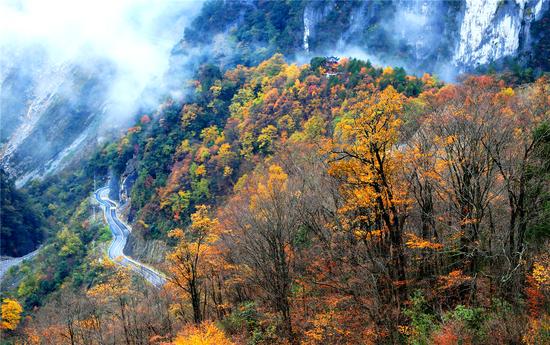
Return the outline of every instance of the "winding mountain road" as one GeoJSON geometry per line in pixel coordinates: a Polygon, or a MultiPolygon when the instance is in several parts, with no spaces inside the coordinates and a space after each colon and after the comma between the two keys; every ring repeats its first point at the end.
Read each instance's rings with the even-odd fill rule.
{"type": "Polygon", "coordinates": [[[166,279],[163,274],[139,262],[124,254],[124,248],[127,242],[130,231],[126,225],[119,219],[116,213],[117,204],[108,198],[109,188],[104,187],[97,190],[94,194],[95,198],[101,205],[108,224],[113,235],[113,239],[108,250],[109,258],[116,263],[128,268],[140,275],[155,287],[160,288],[166,283],[166,279]]]}

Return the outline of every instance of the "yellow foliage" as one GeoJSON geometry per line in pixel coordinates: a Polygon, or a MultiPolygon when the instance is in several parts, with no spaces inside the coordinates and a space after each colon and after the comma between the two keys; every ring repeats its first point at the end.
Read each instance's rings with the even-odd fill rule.
{"type": "Polygon", "coordinates": [[[233,173],[233,169],[231,167],[227,166],[225,166],[224,169],[223,175],[227,177],[228,176],[229,176],[233,173]]]}
{"type": "Polygon", "coordinates": [[[290,64],[292,65],[286,65],[284,71],[284,73],[287,77],[287,82],[289,83],[293,81],[298,80],[299,77],[301,72],[300,68],[295,64],[290,64]]]}
{"type": "Polygon", "coordinates": [[[188,139],[186,139],[181,142],[176,151],[177,154],[183,154],[187,153],[191,151],[191,147],[190,143],[188,139]]]}
{"type": "Polygon", "coordinates": [[[218,97],[220,94],[222,89],[221,82],[218,80],[216,80],[214,84],[210,88],[211,93],[212,91],[213,96],[218,97]]]}
{"type": "Polygon", "coordinates": [[[171,230],[168,234],[169,237],[173,238],[177,238],[179,239],[184,237],[184,232],[183,230],[179,228],[174,228],[176,229],[171,230]]]}
{"type": "Polygon", "coordinates": [[[222,165],[226,165],[230,164],[232,160],[236,157],[236,155],[231,149],[231,145],[227,143],[222,143],[218,150],[218,158],[220,162],[222,165]]]}
{"type": "Polygon", "coordinates": [[[545,343],[545,339],[548,340],[548,334],[550,334],[550,316],[545,315],[540,319],[533,319],[529,320],[528,326],[527,330],[523,336],[523,342],[528,345],[536,345],[545,343]]]}
{"type": "Polygon", "coordinates": [[[202,176],[206,174],[206,169],[204,165],[199,165],[196,170],[195,172],[197,176],[202,176]]]}
{"type": "Polygon", "coordinates": [[[251,198],[249,207],[252,210],[258,209],[258,205],[261,205],[262,201],[266,200],[271,199],[274,194],[279,192],[283,192],[287,190],[287,182],[288,176],[280,166],[274,164],[269,167],[268,172],[267,185],[261,182],[258,183],[257,188],[257,192],[251,198]]]}
{"type": "Polygon", "coordinates": [[[183,107],[181,114],[181,124],[183,128],[184,128],[190,125],[196,119],[198,114],[202,112],[202,109],[198,106],[194,104],[188,104],[183,107]]]}
{"type": "Polygon", "coordinates": [[[7,298],[2,301],[1,312],[2,319],[1,324],[1,330],[15,330],[17,327],[21,319],[21,314],[23,310],[21,306],[16,300],[7,298]]]}
{"type": "Polygon", "coordinates": [[[550,267],[546,266],[540,263],[536,262],[533,266],[533,270],[532,274],[533,278],[538,285],[542,286],[550,284],[550,267]]]}
{"type": "Polygon", "coordinates": [[[388,66],[383,69],[383,75],[388,75],[393,74],[393,68],[390,66],[388,66]]]}
{"type": "Polygon", "coordinates": [[[277,133],[277,129],[276,127],[272,125],[268,125],[268,126],[262,129],[261,133],[258,137],[257,141],[258,143],[258,147],[261,149],[269,149],[271,146],[275,138],[277,133]]]}
{"type": "Polygon", "coordinates": [[[436,80],[434,77],[427,73],[424,73],[424,74],[421,79],[426,85],[426,86],[430,87],[434,87],[436,84],[436,80]]]}
{"type": "Polygon", "coordinates": [[[248,174],[243,174],[237,181],[234,186],[233,190],[235,193],[241,191],[245,186],[248,179],[248,174]]]}
{"type": "Polygon", "coordinates": [[[130,274],[128,269],[121,267],[117,267],[115,271],[109,278],[106,282],[101,283],[94,286],[87,291],[88,296],[95,298],[101,301],[105,301],[115,299],[123,296],[132,294],[130,274]]]}
{"type": "Polygon", "coordinates": [[[501,94],[505,96],[511,97],[515,95],[515,93],[513,89],[509,87],[507,88],[505,88],[501,90],[501,94]]]}
{"type": "Polygon", "coordinates": [[[169,264],[167,268],[171,277],[170,282],[180,287],[184,286],[187,287],[192,282],[196,282],[199,276],[201,278],[206,270],[205,266],[208,262],[209,258],[215,255],[214,242],[218,239],[219,223],[217,218],[210,218],[208,205],[199,205],[191,216],[191,224],[187,233],[178,228],[170,231],[169,236],[178,239],[179,241],[175,249],[166,256],[167,260],[169,264]]]}
{"type": "Polygon", "coordinates": [[[217,228],[218,224],[218,219],[213,219],[209,217],[209,210],[208,206],[204,205],[197,205],[196,212],[191,215],[191,219],[192,223],[191,225],[191,229],[197,232],[204,233],[204,234],[213,232],[213,230],[217,228]]]}
{"type": "Polygon", "coordinates": [[[324,313],[317,314],[312,322],[313,328],[305,332],[306,338],[303,344],[326,344],[327,340],[336,339],[344,335],[344,331],[340,327],[336,321],[335,313],[334,309],[324,313]]]}
{"type": "Polygon", "coordinates": [[[234,344],[231,340],[227,338],[225,334],[211,322],[205,322],[198,326],[189,326],[181,332],[173,343],[175,345],[232,345],[234,344]]]}
{"type": "Polygon", "coordinates": [[[200,136],[203,140],[203,144],[208,146],[214,144],[217,140],[219,136],[219,130],[217,126],[213,125],[202,130],[200,136]]]}
{"type": "Polygon", "coordinates": [[[346,202],[340,211],[344,213],[357,213],[353,210],[381,207],[393,209],[397,206],[406,204],[406,200],[400,193],[406,189],[398,186],[399,181],[396,177],[403,163],[402,156],[395,146],[397,142],[397,135],[401,122],[399,115],[403,108],[403,97],[390,86],[383,91],[373,94],[369,92],[359,92],[356,98],[352,99],[345,105],[342,120],[337,124],[334,141],[329,149],[332,153],[329,173],[345,181],[348,188],[343,190],[346,195],[346,202]]]}

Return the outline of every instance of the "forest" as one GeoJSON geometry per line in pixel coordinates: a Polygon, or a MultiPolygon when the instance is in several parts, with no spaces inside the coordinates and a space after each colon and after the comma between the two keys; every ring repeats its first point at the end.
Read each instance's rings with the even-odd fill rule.
{"type": "Polygon", "coordinates": [[[193,80],[189,100],[182,104],[170,99],[149,114],[140,113],[135,123],[116,141],[106,142],[90,159],[60,176],[33,183],[24,191],[32,197],[48,226],[61,228],[46,244],[36,266],[25,264],[11,274],[25,274],[18,288],[4,293],[2,309],[3,342],[7,344],[497,344],[542,344],[550,342],[550,101],[550,81],[544,76],[527,82],[512,74],[492,74],[462,77],[456,84],[445,83],[431,75],[411,76],[403,68],[377,67],[366,61],[350,58],[315,58],[307,65],[288,64],[279,53],[253,67],[238,66],[224,71],[209,63],[200,67],[193,80]],[[132,225],[135,256],[165,273],[168,282],[160,291],[106,257],[110,233],[90,195],[96,176],[127,176],[130,169],[134,175],[126,218],[132,225]],[[140,254],[136,247],[145,242],[158,243],[156,257],[140,254]]]}
{"type": "Polygon", "coordinates": [[[37,248],[39,243],[43,240],[44,224],[44,220],[41,213],[37,213],[36,205],[33,205],[26,194],[17,190],[16,189],[13,181],[4,170],[0,169],[0,206],[0,223],[2,224],[0,234],[1,240],[0,247],[2,255],[13,256],[20,256],[37,248]]]}

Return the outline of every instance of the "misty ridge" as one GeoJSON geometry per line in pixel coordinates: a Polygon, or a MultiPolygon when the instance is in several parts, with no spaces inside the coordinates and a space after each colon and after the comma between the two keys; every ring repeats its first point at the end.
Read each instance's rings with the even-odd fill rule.
{"type": "Polygon", "coordinates": [[[137,102],[140,94],[153,79],[162,77],[168,67],[170,51],[194,12],[200,10],[200,2],[168,2],[163,5],[145,1],[120,1],[113,4],[107,1],[93,3],[65,1],[4,1],[2,5],[2,62],[3,72],[19,64],[34,68],[34,74],[47,73],[48,70],[57,69],[63,70],[67,66],[77,66],[84,71],[93,74],[101,73],[101,69],[105,69],[105,77],[109,82],[107,101],[113,104],[112,109],[113,120],[130,112],[137,102]],[[103,62],[107,67],[96,68],[103,62]]]}
{"type": "MultiPolygon", "coordinates": [[[[22,181],[56,170],[66,156],[110,130],[126,126],[139,109],[152,109],[167,95],[181,99],[181,95],[171,93],[167,76],[170,52],[192,14],[200,9],[200,2],[169,2],[162,4],[144,1],[98,2],[48,1],[3,1],[0,8],[1,24],[0,34],[2,82],[1,104],[2,116],[2,165],[14,176],[28,175],[22,181]]],[[[182,72],[181,76],[169,75],[181,84],[193,72],[182,72]]]]}

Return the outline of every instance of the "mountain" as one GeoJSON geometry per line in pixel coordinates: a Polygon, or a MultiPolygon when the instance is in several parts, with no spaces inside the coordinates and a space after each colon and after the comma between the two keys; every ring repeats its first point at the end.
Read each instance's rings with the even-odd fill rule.
{"type": "MultiPolygon", "coordinates": [[[[517,58],[525,64],[533,63],[533,52],[548,43],[548,31],[540,28],[541,23],[548,21],[549,0],[514,1],[484,0],[447,1],[398,0],[394,1],[297,1],[281,2],[259,1],[208,1],[191,26],[186,29],[184,43],[212,45],[213,54],[223,59],[236,59],[223,52],[236,50],[238,62],[258,62],[278,52],[299,58],[303,56],[361,54],[381,63],[402,65],[413,70],[434,72],[445,76],[509,58],[517,58]]],[[[541,61],[548,57],[548,50],[543,55],[535,57],[541,61]]]]}
{"type": "MultiPolygon", "coordinates": [[[[512,65],[530,67],[538,71],[547,69],[550,58],[548,44],[549,0],[511,1],[418,1],[227,1],[206,1],[194,20],[186,28],[181,41],[173,47],[163,93],[152,98],[164,97],[180,86],[185,78],[202,63],[213,62],[227,68],[240,64],[254,65],[278,52],[303,62],[316,55],[360,56],[379,64],[401,65],[414,72],[431,72],[451,79],[458,73],[494,63],[501,64],[513,57],[512,65]]],[[[99,128],[115,99],[109,89],[120,68],[105,60],[51,62],[43,48],[34,48],[14,51],[2,58],[1,117],[1,164],[17,181],[18,187],[33,179],[47,176],[81,155],[83,148],[95,146],[99,128]]],[[[148,90],[158,90],[159,79],[143,90],[146,99],[148,90]]],[[[116,121],[109,121],[115,129],[121,124],[116,121]]],[[[126,112],[124,117],[130,117],[132,112],[126,112]]]]}
{"type": "Polygon", "coordinates": [[[527,332],[534,339],[545,339],[546,333],[538,326],[548,313],[532,307],[546,304],[550,199],[549,171],[550,153],[549,85],[547,77],[522,85],[508,84],[504,75],[471,76],[456,84],[446,84],[427,74],[416,78],[398,67],[381,68],[359,59],[316,57],[304,65],[291,64],[278,54],[254,67],[239,66],[222,72],[217,65],[205,64],[196,71],[191,92],[183,105],[168,99],[150,116],[142,116],[117,140],[105,142],[95,154],[71,170],[32,184],[29,192],[47,211],[49,220],[63,229],[47,243],[14,294],[33,315],[22,326],[23,334],[67,345],[69,331],[78,339],[99,339],[116,343],[139,343],[144,339],[162,339],[174,344],[188,344],[199,338],[208,344],[263,344],[414,343],[439,344],[443,340],[496,344],[521,342],[527,332]],[[111,261],[104,255],[120,242],[120,224],[110,216],[115,243],[106,238],[103,217],[91,201],[89,192],[108,183],[121,186],[116,211],[132,228],[122,257],[111,261]],[[139,264],[133,269],[142,275],[149,265],[168,277],[162,291],[117,265],[130,257],[139,264]]]}

